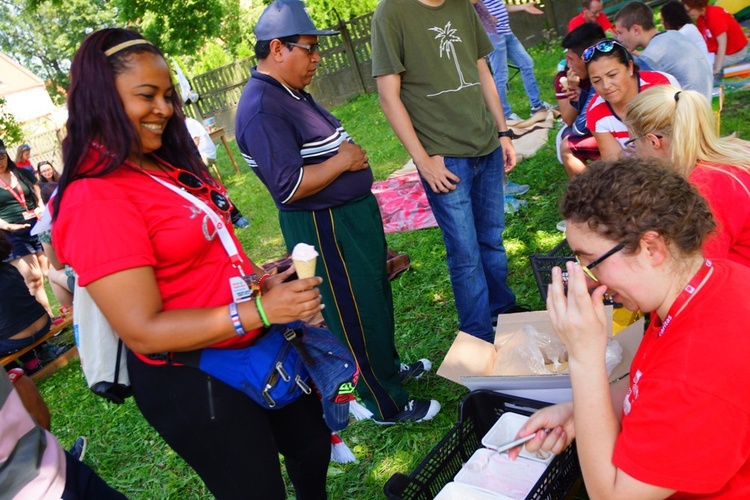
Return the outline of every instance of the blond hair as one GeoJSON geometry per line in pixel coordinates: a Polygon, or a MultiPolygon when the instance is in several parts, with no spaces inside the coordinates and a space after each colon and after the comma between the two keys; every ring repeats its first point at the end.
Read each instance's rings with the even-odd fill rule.
{"type": "MultiPolygon", "coordinates": [[[[640,137],[650,133],[666,136],[671,139],[671,160],[674,168],[686,177],[690,174],[698,163],[720,164],[731,165],[750,173],[750,142],[739,139],[733,136],[721,137],[717,134],[715,117],[707,98],[697,91],[686,90],[682,91],[670,85],[663,85],[650,88],[642,92],[627,105],[625,123],[633,137],[640,137]]],[[[718,168],[711,165],[704,165],[709,168],[718,168]]]]}

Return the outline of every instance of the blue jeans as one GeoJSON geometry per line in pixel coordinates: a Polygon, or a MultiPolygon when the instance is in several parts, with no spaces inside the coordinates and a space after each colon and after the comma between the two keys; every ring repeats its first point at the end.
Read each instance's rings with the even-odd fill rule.
{"type": "Polygon", "coordinates": [[[495,83],[501,99],[504,112],[506,118],[513,112],[507,98],[508,66],[508,60],[519,67],[526,92],[532,108],[541,105],[540,91],[534,73],[534,62],[521,43],[513,33],[504,35],[488,34],[495,50],[488,55],[493,74],[495,83]]]}
{"type": "Polygon", "coordinates": [[[461,330],[489,342],[494,340],[492,317],[512,307],[515,303],[515,297],[506,282],[508,268],[506,252],[503,245],[504,213],[503,181],[504,165],[502,148],[498,147],[494,152],[482,157],[463,158],[444,157],[445,167],[460,178],[455,190],[448,193],[435,193],[422,178],[428,200],[441,230],[446,249],[448,266],[461,330]]]}
{"type": "Polygon", "coordinates": [[[36,342],[49,332],[51,325],[51,318],[48,317],[47,323],[37,332],[27,337],[19,339],[6,339],[0,340],[0,355],[3,356],[11,354],[20,350],[36,342]]]}

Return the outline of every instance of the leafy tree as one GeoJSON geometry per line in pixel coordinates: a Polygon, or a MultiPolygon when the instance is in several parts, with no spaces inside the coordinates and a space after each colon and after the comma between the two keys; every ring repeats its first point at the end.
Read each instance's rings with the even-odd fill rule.
{"type": "Polygon", "coordinates": [[[50,3],[40,4],[36,9],[28,8],[22,0],[0,0],[0,50],[11,56],[24,66],[48,82],[51,97],[59,104],[64,98],[64,91],[69,85],[68,77],[70,60],[86,34],[93,30],[113,25],[115,20],[115,8],[107,0],[67,0],[55,6],[50,3]]]}
{"type": "Polygon", "coordinates": [[[5,111],[6,100],[4,98],[0,98],[0,137],[5,141],[6,145],[11,144],[20,144],[23,140],[23,131],[13,115],[5,111]]]}
{"type": "Polygon", "coordinates": [[[120,19],[130,24],[159,46],[162,51],[171,55],[181,55],[195,53],[200,50],[207,39],[214,37],[219,33],[222,19],[226,12],[225,0],[112,0],[118,10],[120,19]]]}
{"type": "Polygon", "coordinates": [[[339,22],[339,18],[344,21],[348,21],[352,18],[374,11],[378,3],[378,0],[304,0],[308,11],[316,26],[323,27],[335,26],[339,22]]]}

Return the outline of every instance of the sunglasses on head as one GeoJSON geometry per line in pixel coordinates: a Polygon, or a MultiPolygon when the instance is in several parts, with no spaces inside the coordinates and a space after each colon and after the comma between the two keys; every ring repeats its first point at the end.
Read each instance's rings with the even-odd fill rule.
{"type": "Polygon", "coordinates": [[[232,207],[231,203],[227,197],[221,192],[210,186],[198,177],[190,172],[184,170],[168,169],[167,174],[181,186],[187,190],[195,193],[208,192],[210,200],[217,209],[222,212],[228,212],[232,207]]]}
{"type": "Polygon", "coordinates": [[[584,63],[589,63],[597,51],[601,53],[609,53],[613,51],[616,46],[621,48],[625,53],[630,60],[629,52],[622,44],[615,40],[603,40],[585,49],[581,56],[584,63]]]}

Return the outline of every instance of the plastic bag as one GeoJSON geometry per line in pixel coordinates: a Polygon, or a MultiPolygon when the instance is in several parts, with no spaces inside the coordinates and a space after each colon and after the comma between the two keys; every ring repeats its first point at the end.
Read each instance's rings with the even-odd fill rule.
{"type": "MultiPolygon", "coordinates": [[[[534,374],[568,373],[566,348],[560,339],[552,334],[540,332],[532,325],[526,324],[522,329],[524,340],[513,348],[507,357],[517,366],[521,364],[534,374]]],[[[622,347],[616,339],[609,338],[605,356],[606,368],[608,377],[622,359],[622,347]]]]}

